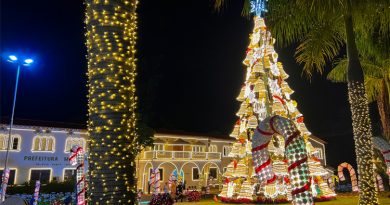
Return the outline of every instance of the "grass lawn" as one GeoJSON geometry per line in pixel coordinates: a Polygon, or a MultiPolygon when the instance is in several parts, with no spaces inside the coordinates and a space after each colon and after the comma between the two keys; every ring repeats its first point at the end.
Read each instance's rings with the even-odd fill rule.
{"type": "MultiPolygon", "coordinates": [[[[324,202],[316,202],[317,205],[357,205],[358,200],[358,196],[356,195],[338,195],[336,200],[324,202]]],[[[176,203],[174,204],[183,205],[214,205],[212,204],[219,205],[223,205],[226,203],[216,202],[215,202],[211,199],[205,199],[207,200],[202,200],[199,202],[188,202],[176,203]]],[[[385,194],[381,194],[380,198],[379,200],[381,205],[390,205],[390,198],[388,197],[389,193],[385,194]]],[[[287,204],[279,204],[282,205],[291,205],[291,203],[287,204]]]]}

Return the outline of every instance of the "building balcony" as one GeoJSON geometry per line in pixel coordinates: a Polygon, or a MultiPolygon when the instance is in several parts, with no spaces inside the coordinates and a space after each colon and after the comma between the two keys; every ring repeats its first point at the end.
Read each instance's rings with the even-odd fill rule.
{"type": "Polygon", "coordinates": [[[217,152],[201,152],[181,151],[144,151],[141,155],[141,159],[148,160],[156,159],[163,160],[177,159],[184,160],[221,160],[221,153],[217,152]]]}

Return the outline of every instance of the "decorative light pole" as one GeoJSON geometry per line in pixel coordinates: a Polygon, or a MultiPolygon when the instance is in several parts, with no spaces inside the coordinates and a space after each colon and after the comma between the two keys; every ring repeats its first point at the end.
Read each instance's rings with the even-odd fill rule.
{"type": "MultiPolygon", "coordinates": [[[[5,163],[3,173],[8,169],[8,161],[9,153],[11,142],[11,138],[13,123],[15,107],[17,94],[18,84],[19,80],[20,70],[22,66],[28,67],[29,66],[34,62],[33,59],[28,58],[23,60],[18,60],[18,58],[14,55],[10,55],[7,61],[11,63],[13,63],[17,65],[17,71],[15,87],[14,94],[12,110],[10,125],[9,129],[9,133],[7,141],[7,147],[5,159],[5,163]]],[[[3,180],[1,188],[1,201],[2,203],[5,199],[5,194],[7,185],[7,181],[3,180]]]]}

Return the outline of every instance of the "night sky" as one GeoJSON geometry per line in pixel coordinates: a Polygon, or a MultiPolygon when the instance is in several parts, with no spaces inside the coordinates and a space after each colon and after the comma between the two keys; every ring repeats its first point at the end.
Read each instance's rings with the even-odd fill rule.
{"type": "MultiPolygon", "coordinates": [[[[155,129],[166,129],[205,133],[229,134],[237,118],[235,115],[240,105],[235,99],[244,81],[244,67],[241,62],[244,58],[252,23],[241,15],[242,1],[230,1],[222,13],[214,11],[212,1],[186,0],[141,0],[139,7],[138,78],[137,84],[140,101],[139,107],[144,121],[155,129]]],[[[56,122],[67,123],[71,126],[78,125],[84,127],[87,119],[86,50],[84,43],[84,6],[81,1],[59,0],[54,1],[4,0],[1,4],[1,50],[2,58],[0,66],[0,116],[3,122],[7,122],[10,115],[16,70],[14,65],[8,63],[3,59],[9,54],[14,53],[34,57],[36,62],[34,66],[22,70],[20,80],[15,119],[16,123],[39,122],[49,126],[56,122]]],[[[349,106],[347,99],[347,89],[345,84],[335,84],[327,81],[325,76],[315,75],[310,81],[301,75],[302,68],[294,62],[294,47],[278,48],[279,58],[290,77],[287,81],[295,92],[292,96],[298,103],[298,109],[304,114],[307,127],[315,135],[327,141],[327,162],[334,167],[344,161],[356,165],[349,106]]],[[[374,125],[379,124],[374,104],[372,111],[374,125]]]]}

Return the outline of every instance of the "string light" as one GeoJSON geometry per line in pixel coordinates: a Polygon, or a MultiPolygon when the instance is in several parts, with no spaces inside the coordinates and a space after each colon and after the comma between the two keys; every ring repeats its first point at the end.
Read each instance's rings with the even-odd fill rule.
{"type": "Polygon", "coordinates": [[[304,124],[302,114],[298,111],[296,102],[289,97],[293,92],[285,80],[289,77],[285,72],[281,63],[277,61],[278,56],[273,46],[275,42],[265,24],[264,19],[257,15],[254,18],[254,28],[250,38],[250,44],[247,49],[247,54],[243,63],[246,65],[246,74],[245,83],[236,99],[242,103],[237,113],[240,118],[236,123],[230,136],[234,137],[238,140],[233,145],[232,150],[229,156],[234,157],[233,163],[229,164],[224,174],[225,180],[220,196],[222,201],[236,203],[265,202],[257,199],[264,196],[266,201],[282,200],[283,201],[294,200],[296,204],[312,204],[313,200],[309,189],[319,189],[315,197],[331,199],[335,197],[335,193],[323,182],[328,172],[315,157],[316,151],[308,140],[310,133],[304,124]],[[264,138],[264,149],[268,154],[262,152],[252,157],[253,144],[255,140],[256,127],[265,119],[276,114],[290,120],[295,124],[283,128],[298,129],[302,135],[299,140],[292,143],[293,147],[284,147],[287,141],[284,137],[276,134],[264,138]],[[265,175],[255,175],[264,164],[265,175]],[[288,163],[303,165],[288,169],[288,163]],[[304,192],[297,194],[297,188],[307,188],[304,192]],[[289,177],[290,170],[293,174],[289,177]],[[260,190],[256,193],[255,189],[260,190]]]}
{"type": "Polygon", "coordinates": [[[348,83],[349,100],[351,106],[352,120],[352,124],[354,136],[355,144],[355,149],[357,160],[359,179],[359,189],[361,193],[359,196],[359,204],[371,205],[375,205],[379,204],[378,199],[377,192],[375,189],[375,184],[373,164],[373,150],[372,133],[371,122],[369,116],[368,102],[367,97],[365,93],[365,88],[363,82],[352,81],[348,83]]]}
{"type": "Polygon", "coordinates": [[[88,158],[89,162],[89,204],[135,204],[136,189],[134,160],[137,153],[136,115],[137,101],[135,84],[136,72],[136,51],[135,47],[137,38],[137,15],[136,11],[138,0],[86,0],[86,44],[88,52],[88,64],[89,112],[88,131],[90,135],[89,146],[90,154],[88,158]]]}

